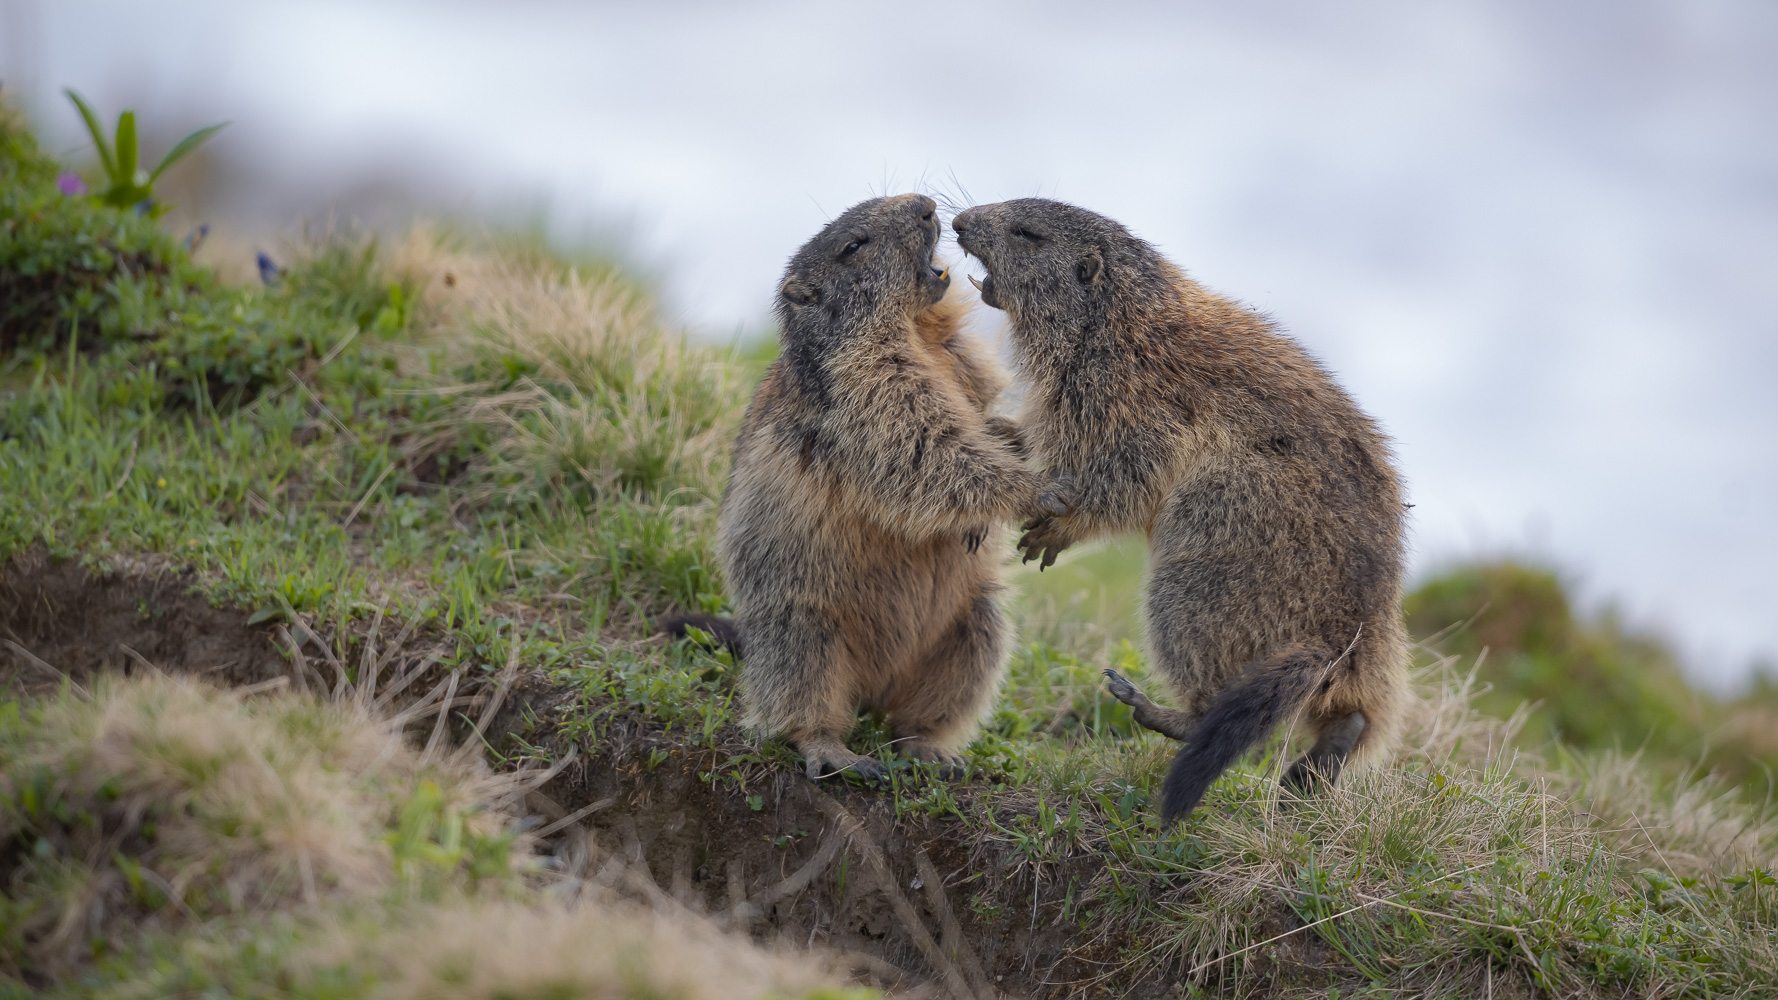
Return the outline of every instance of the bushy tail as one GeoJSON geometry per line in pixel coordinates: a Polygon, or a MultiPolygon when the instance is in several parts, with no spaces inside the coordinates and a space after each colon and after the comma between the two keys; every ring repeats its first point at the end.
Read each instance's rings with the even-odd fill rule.
{"type": "Polygon", "coordinates": [[[710,615],[685,615],[665,619],[660,622],[658,632],[676,637],[686,637],[688,627],[694,627],[712,637],[719,645],[728,647],[737,659],[744,658],[742,633],[734,620],[710,615]]]}
{"type": "Polygon", "coordinates": [[[1336,651],[1300,647],[1258,665],[1235,686],[1223,691],[1196,725],[1172,763],[1164,783],[1162,817],[1166,824],[1184,818],[1195,808],[1210,785],[1247,750],[1267,737],[1279,722],[1293,715],[1313,690],[1336,651]]]}

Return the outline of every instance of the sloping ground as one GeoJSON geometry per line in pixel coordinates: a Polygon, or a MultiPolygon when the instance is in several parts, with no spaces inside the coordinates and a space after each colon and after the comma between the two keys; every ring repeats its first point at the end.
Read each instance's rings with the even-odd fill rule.
{"type": "MultiPolygon", "coordinates": [[[[0,376],[0,661],[13,701],[0,702],[8,749],[42,781],[4,769],[8,878],[0,902],[6,983],[65,995],[516,996],[802,995],[847,981],[946,995],[1374,995],[1765,996],[1778,980],[1776,830],[1768,812],[1713,781],[1666,780],[1621,754],[1525,757],[1514,726],[1471,713],[1472,680],[1443,662],[1423,678],[1421,707],[1397,762],[1305,802],[1280,793],[1281,742],[1220,780],[1188,824],[1162,830],[1149,799],[1171,751],[1104,694],[1100,663],[1142,676],[1141,654],[1026,624],[1004,694],[954,786],[896,760],[890,787],[810,786],[787,747],[742,732],[732,659],[649,635],[660,613],[725,605],[711,550],[715,502],[752,363],[688,346],[615,266],[573,267],[533,248],[418,234],[391,253],[367,241],[336,241],[290,255],[275,286],[225,287],[147,220],[60,195],[50,161],[0,108],[0,271],[7,288],[0,376]],[[187,851],[171,873],[132,801],[202,803],[212,772],[267,811],[287,808],[233,758],[280,768],[320,760],[312,779],[349,803],[382,874],[337,897],[280,868],[277,893],[191,892],[208,858],[252,855],[187,851]],[[159,671],[206,676],[229,690],[177,697],[242,749],[178,773],[124,769],[88,782],[78,738],[45,756],[47,721],[173,689],[159,671]],[[261,718],[320,719],[312,731],[400,729],[387,756],[334,760],[307,734],[290,761],[254,727],[261,718]],[[765,957],[718,934],[719,925],[781,950],[765,957]],[[698,974],[672,950],[695,947],[718,959],[698,974]],[[427,940],[469,948],[473,962],[426,950],[427,940]],[[83,789],[59,811],[40,792],[83,789]],[[827,972],[817,956],[836,952],[854,966],[827,972]],[[444,759],[469,770],[425,778],[444,759]]],[[[238,839],[239,808],[216,808],[193,830],[238,839]]],[[[854,749],[886,753],[884,727],[864,719],[854,749]]],[[[186,748],[211,728],[197,722],[167,736],[186,748]]]]}

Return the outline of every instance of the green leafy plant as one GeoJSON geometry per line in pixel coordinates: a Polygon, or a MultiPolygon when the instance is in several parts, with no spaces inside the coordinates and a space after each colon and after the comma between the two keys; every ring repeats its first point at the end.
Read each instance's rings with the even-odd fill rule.
{"type": "Polygon", "coordinates": [[[114,143],[108,143],[97,117],[86,101],[70,88],[64,91],[78,109],[93,139],[110,186],[94,197],[103,204],[121,208],[149,203],[147,213],[157,217],[166,207],[153,202],[153,185],[166,170],[192,152],[229,123],[223,122],[197,130],[180,140],[151,171],[138,166],[139,153],[135,115],[131,109],[121,112],[116,126],[114,143]]]}

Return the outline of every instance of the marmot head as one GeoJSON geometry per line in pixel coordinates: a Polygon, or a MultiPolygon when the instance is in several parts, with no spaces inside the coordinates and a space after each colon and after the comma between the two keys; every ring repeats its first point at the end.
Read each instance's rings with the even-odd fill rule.
{"type": "Polygon", "coordinates": [[[952,223],[962,249],[982,261],[989,277],[979,284],[983,303],[1009,312],[1016,337],[1072,336],[1101,322],[1113,307],[1113,286],[1132,291],[1158,277],[1165,264],[1154,250],[1116,221],[1072,205],[1047,199],[1029,198],[973,207],[957,215],[952,223]]]}
{"type": "Polygon", "coordinates": [[[910,315],[942,299],[950,281],[947,270],[935,262],[934,251],[941,231],[934,200],[917,194],[871,199],[847,209],[801,247],[790,261],[781,284],[777,308],[788,341],[844,335],[854,323],[876,315],[910,315]]]}

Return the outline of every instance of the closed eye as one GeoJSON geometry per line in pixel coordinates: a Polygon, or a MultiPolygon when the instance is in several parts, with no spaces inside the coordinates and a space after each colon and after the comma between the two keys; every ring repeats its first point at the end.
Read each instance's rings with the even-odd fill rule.
{"type": "Polygon", "coordinates": [[[1029,229],[1022,227],[1016,227],[1013,231],[1014,235],[1033,242],[1040,243],[1045,241],[1045,237],[1029,229]]]}
{"type": "Polygon", "coordinates": [[[857,252],[860,247],[868,242],[868,237],[853,240],[846,245],[839,254],[840,259],[846,258],[857,252]]]}

